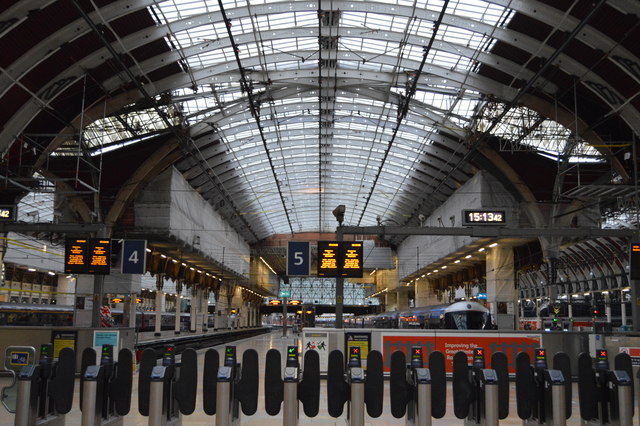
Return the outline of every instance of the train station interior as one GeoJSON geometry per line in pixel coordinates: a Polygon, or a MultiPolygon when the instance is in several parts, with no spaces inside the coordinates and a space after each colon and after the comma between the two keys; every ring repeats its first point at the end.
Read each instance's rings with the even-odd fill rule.
{"type": "MultiPolygon", "coordinates": [[[[27,0],[2,0],[0,10],[0,351],[50,344],[63,373],[67,360],[81,376],[89,362],[82,350],[111,342],[138,366],[150,366],[145,349],[169,360],[167,344],[206,366],[205,347],[218,348],[222,366],[227,343],[240,338],[240,352],[257,347],[261,375],[273,347],[285,354],[290,345],[298,347],[301,361],[311,352],[320,352],[318,372],[332,387],[331,369],[340,363],[329,352],[339,350],[347,364],[355,341],[374,354],[370,365],[372,382],[380,354],[385,397],[394,383],[392,354],[399,349],[409,358],[413,341],[422,343],[429,353],[442,353],[451,396],[458,349],[472,358],[473,344],[507,356],[496,363],[513,377],[539,346],[570,355],[570,367],[561,355],[554,369],[572,376],[574,389],[589,361],[579,354],[608,349],[612,366],[634,377],[640,361],[640,197],[638,171],[640,124],[640,3],[636,0],[27,0]],[[469,329],[483,330],[468,344],[469,329]]],[[[383,421],[366,414],[372,424],[400,423],[386,412],[396,402],[385,400],[383,421]]],[[[567,405],[579,407],[578,397],[569,380],[567,405]]],[[[37,353],[19,349],[15,360],[34,359],[37,353]]],[[[451,399],[442,424],[455,424],[451,399]]],[[[511,394],[505,396],[523,412],[511,379],[511,394]]],[[[264,405],[257,417],[244,420],[264,423],[264,405]]],[[[320,413],[327,416],[324,386],[320,413]]],[[[309,399],[309,380],[299,393],[309,399]]],[[[520,422],[512,411],[505,421],[520,422]]]]}

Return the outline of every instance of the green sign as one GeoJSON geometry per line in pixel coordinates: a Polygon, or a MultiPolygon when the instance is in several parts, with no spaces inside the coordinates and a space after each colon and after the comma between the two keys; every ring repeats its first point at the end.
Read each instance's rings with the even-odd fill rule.
{"type": "Polygon", "coordinates": [[[281,298],[289,298],[291,294],[290,291],[286,290],[280,290],[279,293],[278,297],[281,298]]]}

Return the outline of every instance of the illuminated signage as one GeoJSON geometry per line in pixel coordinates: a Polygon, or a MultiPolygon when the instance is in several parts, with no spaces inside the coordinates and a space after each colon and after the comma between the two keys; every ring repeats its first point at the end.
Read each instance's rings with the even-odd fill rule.
{"type": "Polygon", "coordinates": [[[111,239],[97,239],[77,238],[75,239],[67,239],[65,245],[65,273],[80,274],[90,274],[105,275],[110,273],[111,239]]]}
{"type": "Polygon", "coordinates": [[[87,259],[88,239],[67,239],[65,245],[65,273],[78,274],[87,274],[87,259]]]}
{"type": "Polygon", "coordinates": [[[362,242],[342,242],[318,241],[318,276],[325,277],[340,277],[361,278],[363,275],[363,246],[362,242]]]}
{"type": "Polygon", "coordinates": [[[630,278],[632,280],[640,280],[640,243],[631,243],[630,248],[629,260],[630,278]]]}
{"type": "Polygon", "coordinates": [[[136,298],[136,303],[142,303],[143,301],[143,299],[141,298],[136,298]]]}
{"type": "Polygon", "coordinates": [[[123,302],[123,299],[121,298],[113,298],[110,300],[111,302],[112,303],[118,304],[123,302]]]}
{"type": "Polygon", "coordinates": [[[298,350],[296,346],[288,346],[287,351],[286,366],[289,367],[298,367],[298,350]]]}
{"type": "Polygon", "coordinates": [[[340,276],[339,263],[340,246],[338,242],[318,241],[318,276],[327,277],[336,277],[340,276]]]}
{"type": "Polygon", "coordinates": [[[462,222],[463,226],[484,225],[502,225],[506,224],[506,220],[505,211],[487,210],[462,210],[462,222]]]}
{"type": "Polygon", "coordinates": [[[0,206],[0,221],[11,221],[15,220],[15,206],[0,206]]]}
{"type": "Polygon", "coordinates": [[[348,366],[351,367],[361,367],[361,358],[360,347],[358,346],[353,346],[349,348],[348,366]]]}

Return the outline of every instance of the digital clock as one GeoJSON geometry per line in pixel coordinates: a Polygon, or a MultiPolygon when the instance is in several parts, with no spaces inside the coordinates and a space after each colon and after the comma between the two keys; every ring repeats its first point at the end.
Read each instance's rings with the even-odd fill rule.
{"type": "Polygon", "coordinates": [[[462,214],[462,218],[463,226],[482,225],[502,225],[506,224],[506,220],[505,211],[487,210],[463,210],[462,214]]]}

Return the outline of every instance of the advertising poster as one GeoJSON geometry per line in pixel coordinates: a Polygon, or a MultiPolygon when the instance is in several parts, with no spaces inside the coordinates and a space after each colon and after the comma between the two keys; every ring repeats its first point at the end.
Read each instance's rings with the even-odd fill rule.
{"type": "Polygon", "coordinates": [[[51,333],[51,340],[53,343],[53,358],[59,358],[59,353],[62,349],[67,347],[76,350],[77,331],[59,331],[53,330],[51,333]]]}
{"type": "Polygon", "coordinates": [[[303,338],[302,357],[304,357],[304,351],[309,350],[315,350],[318,352],[319,356],[320,371],[327,371],[328,367],[328,332],[303,332],[303,338]]]}
{"type": "Polygon", "coordinates": [[[485,348],[486,364],[490,369],[490,358],[494,352],[504,352],[507,356],[510,373],[515,373],[515,361],[517,354],[523,351],[528,352],[533,360],[533,350],[541,346],[541,335],[537,334],[526,335],[502,333],[498,334],[448,333],[438,333],[434,336],[385,333],[382,337],[383,360],[385,373],[390,371],[390,364],[391,354],[397,350],[401,350],[408,355],[412,346],[420,346],[424,348],[424,360],[427,364],[429,352],[438,351],[442,352],[445,358],[445,365],[447,373],[452,373],[452,364],[454,354],[459,351],[465,352],[471,360],[474,347],[485,348]]]}

